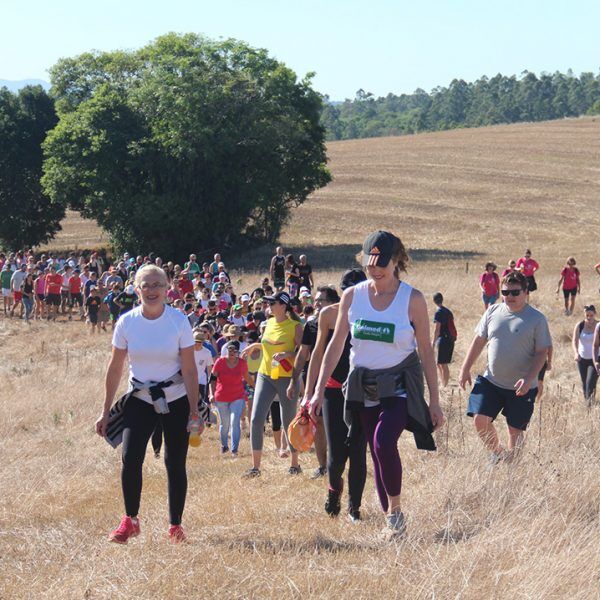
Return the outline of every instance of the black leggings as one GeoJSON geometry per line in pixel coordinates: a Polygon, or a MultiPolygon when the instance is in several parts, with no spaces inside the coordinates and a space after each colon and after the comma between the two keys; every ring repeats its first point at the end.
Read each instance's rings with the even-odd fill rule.
{"type": "Polygon", "coordinates": [[[349,509],[360,509],[367,474],[366,457],[366,439],[363,432],[358,439],[352,441],[350,447],[346,444],[348,429],[344,421],[344,397],[341,389],[326,388],[323,407],[323,415],[327,444],[327,466],[330,488],[337,491],[341,491],[343,487],[343,474],[346,463],[349,459],[348,481],[349,495],[349,509]]]}
{"type": "Polygon", "coordinates": [[[577,363],[581,380],[585,399],[590,400],[594,397],[598,378],[598,374],[594,366],[592,359],[585,359],[580,357],[579,361],[577,363]]]}
{"type": "Polygon", "coordinates": [[[275,432],[281,431],[282,425],[280,404],[277,400],[272,402],[270,409],[272,431],[275,432]]]}
{"type": "Polygon", "coordinates": [[[161,415],[155,412],[153,405],[134,397],[129,398],[125,406],[122,457],[122,471],[121,478],[126,514],[131,517],[137,517],[139,510],[142,487],[142,468],[148,442],[159,421],[161,422],[165,440],[165,453],[164,458],[167,471],[170,525],[180,525],[184,508],[187,489],[186,461],[189,435],[187,431],[187,425],[189,417],[189,406],[187,395],[169,403],[169,413],[161,415]]]}

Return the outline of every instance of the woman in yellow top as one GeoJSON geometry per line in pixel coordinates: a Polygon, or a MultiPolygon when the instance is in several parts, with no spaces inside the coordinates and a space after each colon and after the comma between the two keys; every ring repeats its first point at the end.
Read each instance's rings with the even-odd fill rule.
{"type": "MultiPolygon", "coordinates": [[[[251,418],[251,441],[253,460],[253,466],[244,475],[248,477],[260,476],[260,466],[262,454],[265,420],[276,395],[279,399],[282,420],[286,437],[288,427],[296,412],[296,397],[289,401],[286,392],[292,372],[296,350],[300,345],[302,337],[302,325],[292,309],[290,296],[285,292],[279,292],[273,296],[267,296],[262,299],[268,302],[271,316],[268,320],[261,342],[248,346],[241,355],[244,359],[261,349],[262,357],[257,376],[251,418]]],[[[295,475],[301,472],[298,460],[298,454],[290,445],[291,457],[291,465],[288,472],[295,475]]]]}

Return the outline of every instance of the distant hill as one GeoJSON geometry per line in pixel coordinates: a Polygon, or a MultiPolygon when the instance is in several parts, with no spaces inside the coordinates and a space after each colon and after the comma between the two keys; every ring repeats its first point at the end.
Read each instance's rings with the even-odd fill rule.
{"type": "Polygon", "coordinates": [[[44,80],[36,79],[31,79],[21,80],[17,81],[11,80],[0,79],[0,87],[7,87],[11,92],[16,92],[25,87],[29,85],[33,86],[36,85],[40,85],[46,90],[50,90],[50,84],[44,80]]]}

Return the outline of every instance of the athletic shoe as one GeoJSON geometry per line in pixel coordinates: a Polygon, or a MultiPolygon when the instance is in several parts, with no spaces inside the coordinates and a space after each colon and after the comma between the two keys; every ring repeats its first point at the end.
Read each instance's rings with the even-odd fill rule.
{"type": "Polygon", "coordinates": [[[233,449],[231,453],[233,458],[238,458],[239,455],[237,450],[233,451],[233,449]]]}
{"type": "Polygon", "coordinates": [[[341,492],[328,488],[328,496],[325,505],[325,510],[328,515],[332,517],[339,515],[341,508],[341,504],[340,500],[341,496],[341,492]]]}
{"type": "Polygon", "coordinates": [[[170,525],[168,533],[171,543],[176,544],[183,542],[187,539],[181,525],[170,525]]]}
{"type": "Polygon", "coordinates": [[[221,454],[226,454],[229,450],[230,449],[226,446],[222,446],[221,449],[221,454]]]}
{"type": "Polygon", "coordinates": [[[126,544],[129,538],[138,536],[140,532],[140,528],[139,519],[135,519],[135,522],[130,516],[124,516],[121,520],[119,527],[112,531],[109,536],[109,541],[122,544],[126,544]]]}
{"type": "Polygon", "coordinates": [[[252,467],[243,473],[242,477],[245,478],[254,478],[259,477],[261,474],[261,470],[255,467],[252,467]]]}
{"type": "Polygon", "coordinates": [[[406,534],[406,524],[404,514],[400,511],[390,513],[386,518],[387,520],[387,527],[389,531],[398,536],[406,534]]]}
{"type": "Polygon", "coordinates": [[[348,512],[348,516],[349,520],[353,523],[358,523],[362,520],[361,519],[360,509],[356,509],[350,508],[348,512]]]}
{"type": "Polygon", "coordinates": [[[314,479],[318,479],[325,476],[327,472],[327,468],[325,467],[318,467],[313,473],[310,478],[314,480],[314,479]]]}
{"type": "Polygon", "coordinates": [[[297,475],[301,474],[302,470],[300,466],[299,465],[297,466],[293,466],[289,467],[288,472],[289,475],[297,475]]]}
{"type": "Polygon", "coordinates": [[[155,459],[159,459],[160,457],[160,452],[155,452],[154,455],[155,459]]]}

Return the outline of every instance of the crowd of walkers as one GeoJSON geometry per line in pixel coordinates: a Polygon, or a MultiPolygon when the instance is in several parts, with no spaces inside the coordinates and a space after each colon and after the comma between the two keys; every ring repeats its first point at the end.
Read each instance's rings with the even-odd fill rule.
{"type": "MultiPolygon", "coordinates": [[[[31,252],[0,255],[0,269],[5,316],[28,319],[84,318],[93,332],[112,326],[112,354],[107,370],[103,408],[95,430],[114,447],[123,444],[121,482],[126,514],[109,538],[121,544],[140,533],[139,511],[142,491],[142,467],[149,440],[157,458],[163,450],[168,481],[169,537],[174,543],[185,540],[182,519],[187,491],[186,459],[189,445],[198,445],[203,428],[217,424],[221,455],[238,457],[244,429],[250,438],[250,462],[241,474],[248,479],[261,477],[266,424],[270,421],[276,455],[289,460],[288,475],[302,475],[299,453],[288,437],[288,429],[300,407],[307,409],[314,424],[314,445],[318,466],[310,477],[327,479],[324,511],[333,518],[341,513],[345,473],[347,469],[347,517],[360,523],[362,497],[367,475],[367,447],[371,456],[376,489],[389,535],[403,535],[407,526],[401,503],[403,471],[397,442],[405,429],[412,432],[417,449],[435,451],[434,431],[445,422],[437,385],[448,386],[457,330],[453,316],[440,291],[434,294],[433,336],[425,296],[402,279],[409,257],[399,237],[379,230],[365,239],[360,256],[361,266],[345,272],[338,286],[315,286],[312,270],[305,254],[297,259],[278,246],[260,286],[237,294],[220,254],[200,265],[193,253],[182,266],[152,255],[132,257],[126,253],[111,264],[101,255],[57,257],[50,254],[37,257],[31,252]],[[124,396],[116,397],[125,362],[129,363],[129,387],[124,396]]],[[[530,294],[537,289],[535,275],[539,267],[528,249],[522,258],[510,262],[500,277],[493,262],[486,264],[480,283],[485,309],[458,375],[459,386],[470,389],[467,412],[493,464],[517,460],[547,370],[552,367],[552,343],[546,317],[530,304],[530,294]],[[471,367],[487,346],[487,368],[472,383],[471,367]],[[507,440],[503,442],[493,423],[501,412],[507,422],[507,440]]],[[[594,306],[584,306],[584,319],[574,326],[572,345],[586,400],[592,402],[599,373],[600,329],[594,306]]],[[[569,258],[558,282],[564,293],[566,314],[571,314],[581,281],[573,258],[569,258]]]]}

